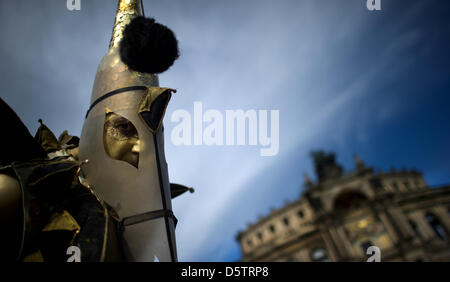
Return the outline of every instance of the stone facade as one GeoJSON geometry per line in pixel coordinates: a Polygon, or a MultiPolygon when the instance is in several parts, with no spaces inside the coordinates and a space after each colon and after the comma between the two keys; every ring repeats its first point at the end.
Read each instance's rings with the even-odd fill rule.
{"type": "Polygon", "coordinates": [[[334,157],[326,161],[315,155],[316,171],[323,169],[318,183],[314,183],[306,176],[304,192],[299,199],[268,215],[238,234],[237,239],[240,244],[244,261],[298,261],[302,262],[317,261],[366,261],[368,257],[366,253],[368,247],[375,246],[381,250],[381,261],[450,261],[450,186],[429,188],[422,176],[418,171],[397,171],[393,170],[388,173],[374,173],[373,168],[368,168],[356,157],[356,169],[350,173],[344,174],[338,165],[334,163],[334,157]]]}

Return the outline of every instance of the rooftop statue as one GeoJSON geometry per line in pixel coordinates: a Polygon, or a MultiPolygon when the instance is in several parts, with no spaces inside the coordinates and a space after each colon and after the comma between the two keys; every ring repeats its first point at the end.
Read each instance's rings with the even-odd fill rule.
{"type": "Polygon", "coordinates": [[[323,151],[315,151],[311,153],[313,158],[316,173],[319,183],[329,179],[339,178],[342,174],[342,167],[336,163],[335,158],[335,153],[327,153],[323,151]]]}

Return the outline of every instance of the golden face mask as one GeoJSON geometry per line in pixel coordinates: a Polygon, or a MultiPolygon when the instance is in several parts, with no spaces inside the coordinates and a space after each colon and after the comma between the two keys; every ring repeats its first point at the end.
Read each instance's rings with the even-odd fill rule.
{"type": "MultiPolygon", "coordinates": [[[[158,76],[152,72],[140,72],[131,68],[122,61],[119,51],[125,28],[135,18],[141,15],[138,0],[119,0],[118,8],[110,48],[99,64],[94,82],[90,104],[80,139],[79,157],[84,163],[82,170],[86,181],[103,201],[114,208],[121,220],[119,228],[123,251],[127,261],[177,261],[175,234],[175,220],[172,210],[170,184],[164,151],[163,120],[167,105],[174,90],[159,87],[158,76]]],[[[160,43],[157,37],[155,42],[160,43]]]]}
{"type": "Polygon", "coordinates": [[[154,86],[135,85],[117,89],[103,95],[93,101],[87,115],[80,140],[79,157],[84,163],[82,167],[83,175],[86,181],[100,198],[114,208],[121,220],[120,227],[122,239],[124,243],[124,251],[128,261],[176,261],[175,221],[172,210],[170,184],[168,177],[168,171],[164,153],[163,118],[172,93],[176,90],[154,86]]]}
{"type": "Polygon", "coordinates": [[[108,156],[112,158],[112,159],[125,161],[138,169],[140,147],[140,143],[138,133],[136,127],[126,118],[106,109],[104,125],[103,140],[105,150],[108,156]]]}

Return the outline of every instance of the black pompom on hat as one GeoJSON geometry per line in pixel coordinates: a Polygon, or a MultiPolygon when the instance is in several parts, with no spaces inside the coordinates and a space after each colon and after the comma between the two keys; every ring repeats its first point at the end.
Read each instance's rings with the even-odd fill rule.
{"type": "Polygon", "coordinates": [[[172,66],[175,60],[179,57],[178,42],[173,32],[167,27],[158,23],[152,18],[146,18],[142,16],[138,16],[131,21],[125,28],[123,38],[119,47],[121,60],[131,69],[139,72],[156,74],[164,72],[172,66]]]}

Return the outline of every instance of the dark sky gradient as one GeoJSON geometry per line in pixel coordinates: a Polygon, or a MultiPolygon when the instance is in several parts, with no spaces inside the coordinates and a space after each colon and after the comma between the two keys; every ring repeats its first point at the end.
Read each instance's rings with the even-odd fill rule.
{"type": "MultiPolygon", "coordinates": [[[[450,183],[450,55],[450,2],[445,0],[382,0],[382,11],[368,12],[364,0],[244,0],[176,0],[156,1],[144,0],[146,13],[174,30],[180,42],[181,57],[170,70],[160,76],[161,85],[178,89],[169,106],[166,116],[166,150],[170,180],[196,187],[196,193],[182,196],[174,201],[174,212],[180,221],[177,227],[177,237],[180,261],[227,261],[239,259],[241,255],[235,237],[238,231],[270,212],[271,207],[280,208],[286,200],[293,200],[300,195],[304,172],[314,174],[309,152],[318,148],[337,152],[337,160],[348,171],[354,168],[352,154],[357,154],[369,165],[378,170],[413,168],[423,171],[426,181],[432,186],[450,183]],[[170,132],[176,124],[170,122],[171,115],[177,108],[192,111],[194,101],[201,101],[205,109],[216,109],[222,112],[228,109],[280,109],[280,152],[276,157],[262,158],[257,147],[175,146],[170,142],[170,132]]],[[[111,34],[116,2],[111,0],[82,1],[82,12],[68,12],[64,0],[0,0],[0,77],[2,88],[1,97],[14,108],[34,135],[40,117],[58,135],[65,129],[76,135],[80,134],[97,66],[106,51],[111,34]]]]}

